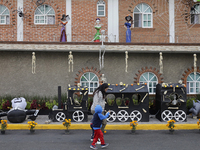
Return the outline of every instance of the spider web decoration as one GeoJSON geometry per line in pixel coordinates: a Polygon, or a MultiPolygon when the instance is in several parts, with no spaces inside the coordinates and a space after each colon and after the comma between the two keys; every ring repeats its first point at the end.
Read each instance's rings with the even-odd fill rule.
{"type": "Polygon", "coordinates": [[[14,10],[13,13],[16,12],[17,12],[17,13],[21,19],[22,16],[22,19],[25,18],[29,17],[25,15],[27,12],[23,13],[22,9],[23,10],[24,9],[19,7],[18,10],[14,10]]]}
{"type": "MultiPolygon", "coordinates": [[[[176,33],[175,37],[175,41],[178,42],[184,43],[185,42],[197,42],[198,38],[196,37],[200,37],[198,34],[193,32],[193,36],[190,29],[196,24],[191,24],[190,22],[191,18],[191,14],[190,13],[191,9],[195,4],[196,3],[192,1],[194,0],[174,0],[175,2],[174,7],[174,13],[175,15],[173,19],[175,20],[175,33],[176,33]]],[[[157,35],[160,33],[153,33],[152,35],[152,31],[147,30],[144,34],[140,34],[136,35],[138,36],[137,42],[144,42],[144,40],[148,40],[148,38],[143,38],[148,35],[152,37],[150,41],[150,42],[154,42],[155,41],[160,43],[160,41],[166,43],[170,42],[169,41],[169,25],[170,27],[172,22],[169,22],[169,0],[151,0],[150,2],[146,0],[148,5],[150,6],[153,12],[152,14],[153,16],[153,20],[157,21],[153,23],[156,23],[164,31],[162,35],[157,35]]],[[[138,0],[132,0],[127,10],[129,13],[133,14],[134,9],[137,4],[141,3],[145,3],[145,0],[144,1],[138,0]]]]}

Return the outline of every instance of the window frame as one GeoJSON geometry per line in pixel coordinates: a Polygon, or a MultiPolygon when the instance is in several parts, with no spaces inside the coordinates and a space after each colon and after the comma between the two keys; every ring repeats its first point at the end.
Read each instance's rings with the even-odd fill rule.
{"type": "Polygon", "coordinates": [[[156,76],[157,75],[152,72],[145,72],[142,74],[141,75],[139,79],[139,83],[143,84],[147,83],[147,87],[148,87],[149,94],[156,94],[156,86],[158,83],[158,77],[156,76]],[[153,75],[149,81],[149,75],[150,73],[153,74],[153,75]],[[147,73],[148,73],[148,79],[145,79],[147,78],[143,75],[147,73]],[[155,78],[153,77],[156,77],[156,81],[151,81],[151,79],[155,78]],[[142,77],[147,81],[141,81],[141,77],[142,77]],[[152,84],[152,86],[150,87],[149,86],[151,82],[152,84]],[[152,92],[150,92],[150,88],[152,89],[152,92]],[[155,87],[154,85],[155,82],[155,87]]]}
{"type": "Polygon", "coordinates": [[[144,3],[141,3],[136,6],[135,7],[133,11],[133,21],[135,17],[135,14],[141,14],[142,18],[141,19],[142,24],[141,22],[141,27],[135,27],[135,23],[133,24],[134,28],[153,28],[153,16],[152,9],[148,4],[144,3]],[[147,15],[147,26],[144,26],[144,20],[145,22],[144,18],[144,15],[147,15]],[[148,15],[151,15],[151,20],[150,18],[151,24],[151,26],[148,26],[148,20],[149,22],[148,17],[148,15]],[[147,5],[149,7],[145,8],[147,9],[143,11],[143,5],[147,5]],[[148,9],[150,8],[151,12],[147,13],[144,12],[148,9]],[[134,12],[136,8],[141,12],[134,12]],[[142,11],[140,10],[139,5],[142,5],[141,9],[142,7],[142,11]]]}
{"type": "Polygon", "coordinates": [[[1,5],[0,3],[0,7],[5,7],[5,8],[0,15],[0,25],[3,25],[10,24],[10,12],[8,8],[4,5],[1,5]],[[7,10],[8,10],[8,14],[1,15],[7,10]],[[7,17],[9,17],[9,21],[7,23],[7,17]],[[1,23],[2,20],[4,20],[4,23],[1,23]],[[1,17],[4,17],[4,19],[1,19],[1,17]]]}
{"type": "Polygon", "coordinates": [[[106,16],[106,12],[105,9],[106,11],[106,6],[104,1],[98,1],[97,4],[97,16],[100,17],[105,17],[106,16]],[[103,6],[104,8],[104,10],[99,10],[99,6],[103,6]],[[99,11],[102,12],[104,12],[104,15],[99,15],[99,11]]]}
{"type": "Polygon", "coordinates": [[[190,22],[192,24],[200,24],[200,7],[200,3],[196,4],[195,5],[193,6],[194,10],[191,10],[190,13],[190,19],[191,17],[190,22]],[[197,22],[194,20],[196,19],[192,19],[192,15],[195,16],[195,15],[199,15],[198,23],[194,23],[197,22]],[[199,9],[199,10],[195,9],[195,6],[198,5],[199,9]],[[193,22],[191,21],[193,20],[193,22]],[[197,13],[196,14],[196,12],[197,12],[197,13]]]}
{"type": "Polygon", "coordinates": [[[199,76],[196,80],[196,75],[195,76],[194,72],[193,72],[188,75],[186,80],[187,84],[187,94],[199,94],[200,93],[200,73],[197,72],[195,73],[199,75],[199,76]],[[188,81],[189,76],[193,81],[188,81]],[[194,77],[193,79],[191,75],[192,75],[193,73],[194,77]],[[191,87],[191,82],[193,85],[193,87],[191,87]],[[198,93],[196,92],[197,90],[198,89],[199,92],[198,93]],[[191,89],[193,89],[193,92],[191,92],[191,89]],[[197,82],[199,86],[197,87],[197,82]],[[199,82],[198,80],[199,78],[199,82]]]}
{"type": "Polygon", "coordinates": [[[95,73],[91,72],[86,72],[83,74],[82,75],[80,78],[80,85],[82,86],[86,86],[88,82],[88,87],[87,85],[88,89],[88,94],[93,94],[93,93],[95,89],[98,87],[99,87],[99,78],[98,77],[95,73]],[[86,74],[89,73],[89,81],[85,75],[86,74]],[[90,74],[94,74],[94,77],[91,79],[90,78],[90,74]],[[82,81],[82,77],[86,77],[84,78],[88,81],[82,81]],[[93,78],[94,80],[95,76],[98,80],[96,81],[92,81],[93,78]],[[90,87],[90,84],[93,83],[93,87],[90,87]],[[95,83],[97,83],[97,84],[96,88],[94,85],[96,84],[95,83]],[[93,92],[89,92],[92,91],[89,89],[94,89],[92,90],[93,92]],[[85,83],[85,85],[82,84],[85,83]]]}
{"type": "Polygon", "coordinates": [[[34,16],[34,24],[41,25],[46,25],[44,24],[48,25],[52,25],[52,24],[48,24],[48,16],[54,16],[54,20],[53,23],[54,25],[55,23],[55,18],[56,20],[55,16],[56,18],[55,11],[56,10],[54,10],[52,6],[44,4],[45,5],[42,5],[38,6],[35,11],[34,16]],[[46,7],[45,9],[45,6],[51,7],[50,8],[48,11],[48,12],[46,12],[45,11],[46,7]],[[39,18],[43,16],[44,18],[44,23],[40,23],[40,21],[43,20],[39,18]],[[44,8],[44,13],[42,13],[42,10],[41,12],[40,7],[42,7],[43,6],[44,8]],[[54,14],[48,14],[49,11],[50,13],[51,9],[52,10],[54,11],[54,14]],[[35,14],[38,9],[40,13],[40,14],[35,15],[37,14],[35,14]],[[37,20],[36,17],[39,17],[37,20]],[[35,22],[38,21],[39,21],[39,23],[35,22]]]}

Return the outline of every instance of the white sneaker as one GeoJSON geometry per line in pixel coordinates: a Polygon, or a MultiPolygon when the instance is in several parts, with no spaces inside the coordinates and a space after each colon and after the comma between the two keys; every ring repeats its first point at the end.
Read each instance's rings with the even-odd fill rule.
{"type": "Polygon", "coordinates": [[[100,138],[99,140],[98,138],[97,144],[101,144],[100,138]]]}

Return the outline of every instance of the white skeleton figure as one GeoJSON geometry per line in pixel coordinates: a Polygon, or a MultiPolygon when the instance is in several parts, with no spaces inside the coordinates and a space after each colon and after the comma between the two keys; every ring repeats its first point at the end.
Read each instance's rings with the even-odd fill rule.
{"type": "Polygon", "coordinates": [[[72,64],[72,73],[73,71],[73,56],[71,51],[70,51],[68,56],[68,60],[69,70],[70,73],[70,64],[72,64]]]}
{"type": "Polygon", "coordinates": [[[128,64],[128,51],[125,51],[125,61],[126,65],[125,72],[127,72],[128,64]]]}
{"type": "Polygon", "coordinates": [[[32,52],[32,74],[33,74],[37,73],[35,72],[36,68],[36,59],[35,52],[32,52]]]}
{"type": "Polygon", "coordinates": [[[163,73],[163,59],[162,52],[160,52],[160,58],[159,63],[160,69],[160,73],[163,73]]]}
{"type": "Polygon", "coordinates": [[[101,80],[103,83],[107,83],[107,79],[106,79],[104,74],[102,74],[101,80]]]}
{"type": "Polygon", "coordinates": [[[197,68],[196,64],[197,60],[197,55],[196,54],[192,55],[194,56],[194,73],[196,76],[197,68]]]}

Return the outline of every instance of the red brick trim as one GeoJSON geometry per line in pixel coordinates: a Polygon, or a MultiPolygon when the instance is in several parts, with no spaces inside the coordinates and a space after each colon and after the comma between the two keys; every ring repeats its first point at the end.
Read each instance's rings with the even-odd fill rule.
{"type": "MultiPolygon", "coordinates": [[[[192,69],[189,68],[183,72],[185,73],[181,74],[184,76],[181,78],[183,82],[183,84],[187,85],[187,79],[188,75],[194,72],[194,67],[190,68],[192,69]]],[[[197,68],[197,72],[200,73],[200,70],[198,66],[197,68]]]]}
{"type": "Polygon", "coordinates": [[[140,76],[144,73],[146,72],[150,72],[154,73],[157,77],[158,79],[158,83],[163,83],[162,79],[163,81],[163,77],[160,76],[163,75],[158,72],[160,71],[155,69],[157,68],[152,69],[152,67],[149,68],[147,67],[143,68],[140,69],[142,70],[138,70],[138,74],[137,72],[136,75],[138,77],[133,78],[135,79],[134,83],[136,84],[139,83],[140,76]]]}
{"type": "Polygon", "coordinates": [[[80,83],[81,76],[85,73],[90,72],[94,73],[95,74],[96,74],[99,79],[99,84],[103,83],[102,82],[101,80],[100,82],[100,79],[102,75],[101,73],[100,75],[100,71],[101,70],[97,71],[97,68],[93,68],[93,67],[90,68],[86,67],[86,69],[82,68],[83,69],[77,72],[79,73],[75,75],[77,76],[75,79],[75,85],[74,83],[75,87],[78,83],[80,83]]]}

